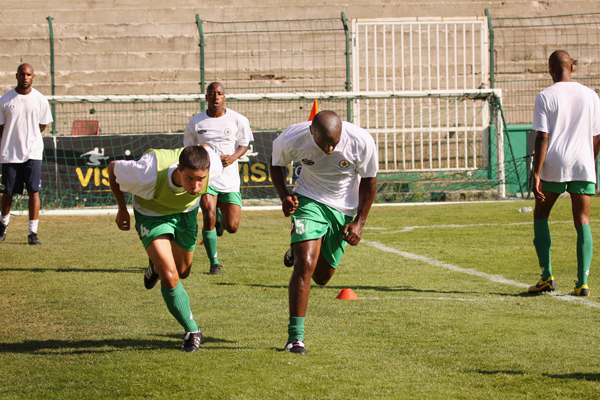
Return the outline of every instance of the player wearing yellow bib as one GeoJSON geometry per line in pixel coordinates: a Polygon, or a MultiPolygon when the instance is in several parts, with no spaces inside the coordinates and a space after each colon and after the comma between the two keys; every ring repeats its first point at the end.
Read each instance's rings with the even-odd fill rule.
{"type": "Polygon", "coordinates": [[[213,82],[208,86],[206,95],[207,109],[190,120],[185,130],[183,140],[184,146],[197,145],[208,145],[220,156],[223,170],[220,178],[211,183],[206,194],[202,198],[200,205],[202,212],[203,223],[202,236],[210,267],[209,273],[213,275],[220,275],[222,267],[217,258],[217,236],[221,236],[224,230],[231,234],[237,232],[240,223],[242,206],[240,188],[240,180],[238,164],[238,159],[245,154],[253,140],[252,132],[247,118],[231,109],[225,107],[225,89],[219,82],[213,82]]]}
{"type": "Polygon", "coordinates": [[[283,350],[303,354],[307,353],[304,343],[304,323],[310,290],[310,279],[319,285],[326,285],[333,276],[348,243],[356,247],[361,239],[363,227],[375,196],[378,166],[377,149],[372,137],[366,130],[348,122],[342,122],[337,114],[331,111],[322,111],[316,115],[312,122],[308,121],[290,126],[274,140],[270,169],[273,183],[282,202],[282,210],[285,216],[291,216],[292,222],[291,249],[286,253],[285,264],[294,267],[289,286],[289,310],[288,341],[283,350]],[[289,193],[285,181],[287,165],[293,161],[303,166],[293,194],[289,193]]]}
{"type": "Polygon", "coordinates": [[[200,198],[207,190],[209,183],[220,175],[222,168],[219,158],[212,150],[199,146],[191,146],[183,149],[167,150],[150,150],[137,161],[120,160],[111,162],[108,167],[110,187],[119,207],[115,222],[120,229],[126,231],[130,229],[130,217],[123,192],[131,192],[135,218],[135,226],[150,260],[144,279],[146,289],[152,289],[160,278],[161,284],[161,292],[168,309],[186,331],[181,351],[192,352],[198,349],[202,339],[202,334],[193,318],[188,295],[179,280],[189,277],[197,236],[197,215],[200,198]]]}

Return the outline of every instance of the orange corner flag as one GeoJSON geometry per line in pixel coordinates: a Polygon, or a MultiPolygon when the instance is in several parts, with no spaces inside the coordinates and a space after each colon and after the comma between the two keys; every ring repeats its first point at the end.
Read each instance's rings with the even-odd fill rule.
{"type": "Polygon", "coordinates": [[[313,106],[309,117],[308,120],[308,121],[312,121],[315,115],[319,112],[318,109],[318,100],[314,100],[313,106]]]}
{"type": "Polygon", "coordinates": [[[359,300],[359,297],[354,293],[352,289],[348,288],[344,288],[340,292],[336,297],[336,299],[345,300],[359,300]]]}

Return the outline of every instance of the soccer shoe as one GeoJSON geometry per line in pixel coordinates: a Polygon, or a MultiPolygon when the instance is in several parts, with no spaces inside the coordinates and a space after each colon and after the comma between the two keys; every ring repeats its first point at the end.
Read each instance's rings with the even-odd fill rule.
{"type": "Polygon", "coordinates": [[[181,350],[189,353],[194,352],[199,349],[199,346],[203,338],[201,331],[195,332],[188,332],[183,336],[184,341],[182,345],[181,350]]]}
{"type": "Polygon", "coordinates": [[[535,285],[529,287],[528,291],[531,293],[537,293],[549,291],[554,291],[556,287],[555,281],[553,277],[551,277],[546,280],[540,279],[540,281],[535,285]]]}
{"type": "Polygon", "coordinates": [[[31,232],[28,236],[28,244],[31,245],[40,245],[42,244],[37,235],[35,232],[31,232]]]}
{"type": "Polygon", "coordinates": [[[284,256],[284,265],[287,267],[292,267],[294,264],[294,250],[293,246],[290,246],[290,247],[286,252],[284,256]]]}
{"type": "Polygon", "coordinates": [[[583,285],[579,288],[576,287],[573,292],[570,293],[570,295],[575,296],[589,297],[590,295],[590,291],[588,286],[587,285],[583,285]]]}
{"type": "Polygon", "coordinates": [[[221,268],[222,268],[220,264],[214,264],[210,266],[209,274],[214,275],[221,275],[221,268]]]}
{"type": "Polygon", "coordinates": [[[307,354],[307,350],[306,349],[303,341],[299,339],[293,339],[293,340],[287,343],[284,348],[284,351],[286,351],[299,354],[307,354]]]}
{"type": "Polygon", "coordinates": [[[0,224],[0,242],[5,241],[6,235],[7,225],[4,225],[1,221],[0,224]]]}
{"type": "Polygon", "coordinates": [[[149,264],[144,275],[144,284],[146,289],[151,289],[155,286],[159,279],[159,276],[153,263],[149,258],[149,264]]]}
{"type": "Polygon", "coordinates": [[[217,206],[216,218],[215,227],[217,236],[220,237],[223,235],[224,231],[224,229],[222,225],[222,213],[220,212],[218,207],[217,206]]]}

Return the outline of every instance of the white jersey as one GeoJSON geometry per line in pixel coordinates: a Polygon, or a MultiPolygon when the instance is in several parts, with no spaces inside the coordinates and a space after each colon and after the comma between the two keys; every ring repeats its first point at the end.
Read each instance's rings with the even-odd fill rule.
{"type": "MultiPolygon", "coordinates": [[[[241,146],[248,146],[254,140],[248,119],[242,115],[230,109],[226,108],[226,114],[218,118],[209,117],[205,111],[193,117],[189,122],[185,130],[183,141],[184,146],[208,144],[219,156],[224,155],[231,155],[241,146]]],[[[211,185],[219,192],[227,193],[240,191],[240,177],[237,159],[234,163],[224,168],[223,173],[220,178],[211,185]]]]}
{"type": "Polygon", "coordinates": [[[39,125],[46,125],[53,121],[48,100],[39,91],[33,89],[28,95],[22,95],[12,89],[0,98],[0,125],[5,125],[0,146],[0,163],[21,163],[31,160],[42,160],[44,145],[39,125]]]}
{"type": "Polygon", "coordinates": [[[593,136],[600,135],[600,99],[594,91],[576,82],[558,82],[538,94],[535,103],[533,126],[534,130],[549,133],[549,141],[547,154],[541,171],[540,178],[545,181],[556,182],[583,181],[596,182],[596,178],[593,145],[593,136]]]}
{"type": "Polygon", "coordinates": [[[348,122],[342,122],[342,132],[340,140],[331,154],[325,154],[315,143],[309,129],[312,122],[308,121],[290,126],[273,141],[272,165],[279,166],[285,166],[293,162],[301,163],[302,167],[294,192],[331,207],[348,216],[355,216],[358,210],[360,177],[367,178],[376,177],[378,170],[378,161],[376,145],[371,135],[365,130],[348,122]]]}
{"type": "MultiPolygon", "coordinates": [[[[163,215],[150,210],[146,209],[139,205],[136,199],[136,196],[149,200],[154,198],[157,176],[157,159],[155,153],[150,152],[145,154],[138,160],[120,160],[115,163],[114,168],[114,172],[116,180],[121,190],[132,194],[132,203],[134,208],[143,215],[150,216],[158,216],[163,215]]],[[[210,159],[209,180],[208,184],[213,184],[213,182],[219,178],[223,170],[220,158],[213,150],[207,149],[210,159]]],[[[183,187],[178,187],[173,184],[172,175],[179,163],[173,163],[168,170],[167,186],[175,193],[184,191],[183,187]]],[[[189,212],[193,210],[198,206],[200,200],[200,196],[195,204],[183,212],[189,212]]]]}

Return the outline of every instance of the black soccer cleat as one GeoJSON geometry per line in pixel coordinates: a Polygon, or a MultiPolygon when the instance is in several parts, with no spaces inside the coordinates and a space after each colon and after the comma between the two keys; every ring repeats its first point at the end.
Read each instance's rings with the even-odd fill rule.
{"type": "Polygon", "coordinates": [[[0,223],[0,242],[6,241],[5,240],[6,236],[6,232],[7,228],[8,225],[4,225],[1,221],[0,223]]]}
{"type": "Polygon", "coordinates": [[[144,284],[146,289],[151,289],[155,286],[159,279],[159,276],[156,270],[156,268],[151,260],[149,258],[149,264],[146,271],[144,275],[144,284]]]}
{"type": "Polygon", "coordinates": [[[196,332],[188,332],[183,336],[184,341],[182,345],[181,350],[189,353],[197,351],[201,342],[202,342],[203,336],[200,330],[196,332]]]}
{"type": "Polygon", "coordinates": [[[287,267],[292,267],[294,264],[294,250],[293,246],[290,246],[290,247],[286,252],[284,256],[284,265],[287,267]]]}
{"type": "Polygon", "coordinates": [[[299,339],[293,339],[293,340],[289,342],[285,345],[284,350],[292,353],[301,354],[307,354],[307,349],[306,349],[303,341],[299,339]]]}
{"type": "Polygon", "coordinates": [[[211,264],[208,274],[213,275],[221,275],[221,268],[222,268],[220,264],[213,264],[212,266],[211,264]]]}
{"type": "MultiPolygon", "coordinates": [[[[28,244],[31,245],[40,245],[42,244],[37,235],[36,232],[31,232],[28,236],[28,244]]],[[[4,240],[3,238],[2,240],[4,240]]]]}

